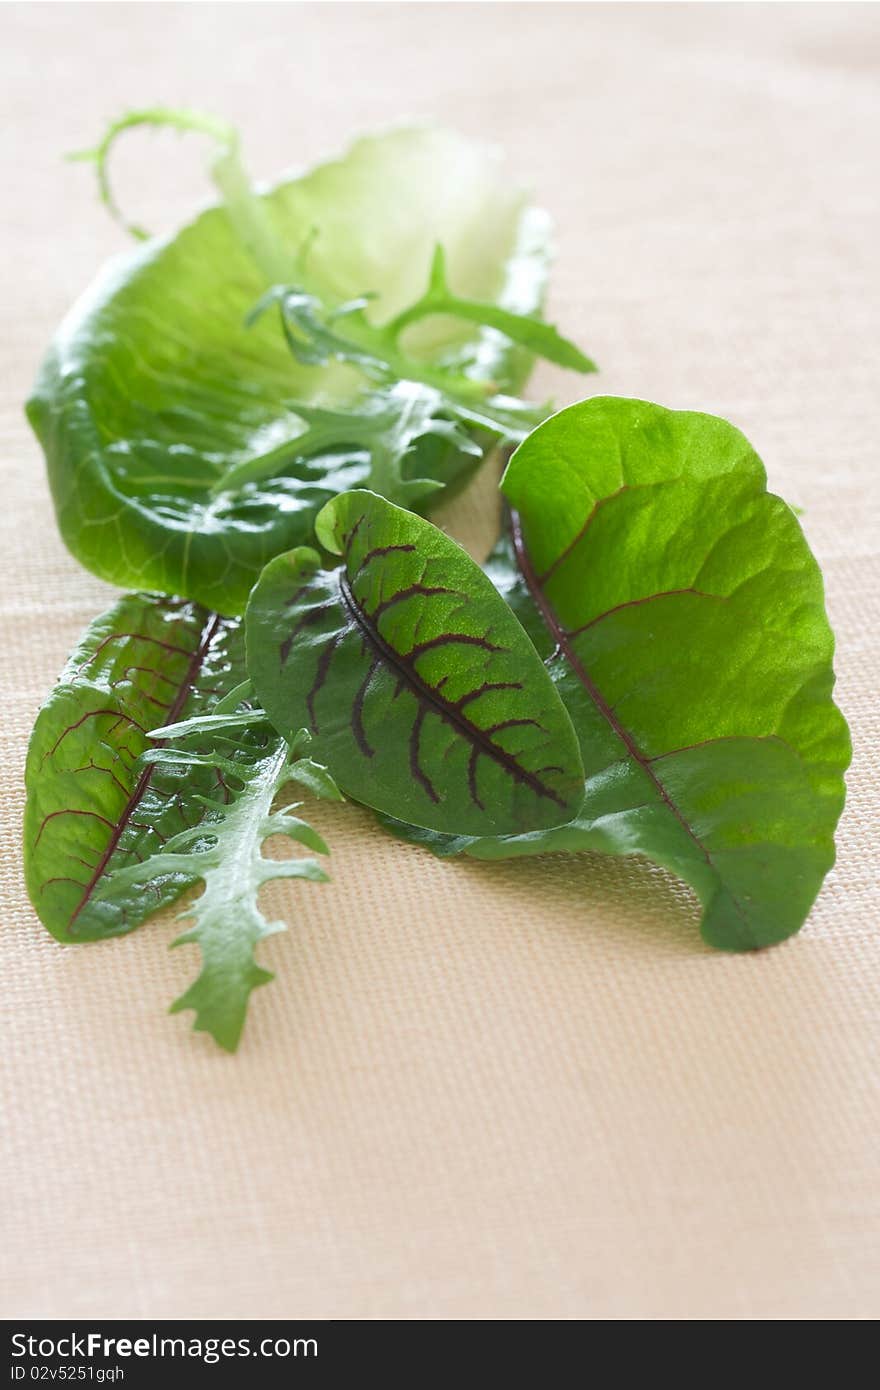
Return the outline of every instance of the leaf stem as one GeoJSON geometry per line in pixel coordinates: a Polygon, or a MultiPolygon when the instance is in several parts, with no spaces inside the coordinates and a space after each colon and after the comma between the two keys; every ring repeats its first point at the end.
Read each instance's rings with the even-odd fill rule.
{"type": "Polygon", "coordinates": [[[264,202],[254,191],[241,159],[239,135],[233,125],[201,112],[191,110],[157,107],[130,112],[110,124],[100,142],[94,148],[71,155],[71,159],[91,161],[95,163],[101,199],[112,215],[137,240],[146,240],[151,235],[145,228],[127,219],[115,199],[109,177],[109,155],[118,138],[126,131],[135,127],[170,128],[182,133],[196,133],[210,136],[219,148],[210,165],[210,175],[219,193],[237,236],[270,285],[284,280],[290,275],[293,259],[273,227],[264,202]]]}

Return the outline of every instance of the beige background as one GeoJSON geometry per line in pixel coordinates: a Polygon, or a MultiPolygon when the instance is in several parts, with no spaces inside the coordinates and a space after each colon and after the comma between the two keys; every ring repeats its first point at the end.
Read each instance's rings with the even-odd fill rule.
{"type": "MultiPolygon", "coordinates": [[[[880,1313],[877,853],[880,603],[877,214],[880,18],[877,6],[176,6],[0,6],[0,139],[3,147],[0,444],[2,455],[2,899],[3,1313],[9,1316],[330,1316],[366,1318],[865,1319],[880,1313]],[[337,150],[356,128],[429,113],[502,143],[559,222],[559,256],[550,309],[604,367],[598,389],[722,413],[744,428],[766,460],[774,487],[805,508],[805,528],[823,563],[839,646],[839,695],[857,746],[837,866],[801,936],[767,953],[730,959],[701,947],[687,894],[648,866],[583,857],[504,865],[444,864],[382,837],[356,809],[314,809],[334,848],[332,886],[284,886],[273,902],[292,929],[262,949],[278,980],[256,996],[242,1052],[233,1060],[163,1011],[195,970],[194,952],[169,952],[170,919],[107,945],[61,949],[41,930],[23,894],[18,842],[25,744],[34,714],[81,628],[112,596],[70,559],[55,534],[41,460],[20,409],[40,355],[60,315],[123,238],[97,207],[88,173],[58,156],[94,140],[106,117],[155,101],[199,105],[238,120],[257,176],[337,150]]],[[[135,136],[118,162],[120,190],[133,216],[164,229],[206,193],[198,147],[135,136]]],[[[489,539],[487,488],[450,518],[478,551],[489,539]]],[[[571,399],[578,380],[544,370],[535,386],[571,399]]]]}

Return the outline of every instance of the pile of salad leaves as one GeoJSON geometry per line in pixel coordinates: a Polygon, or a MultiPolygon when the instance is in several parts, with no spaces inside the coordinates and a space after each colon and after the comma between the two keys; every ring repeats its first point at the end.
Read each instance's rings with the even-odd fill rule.
{"type": "Polygon", "coordinates": [[[833,697],[832,644],[820,574],[791,507],[767,491],[764,467],[744,436],[722,419],[634,400],[594,397],[557,414],[520,396],[535,356],[582,373],[595,365],[540,315],[552,249],[550,219],[506,181],[494,153],[430,126],[360,138],[342,158],[261,189],[247,179],[235,130],[203,114],[158,109],[125,115],[85,157],[95,161],[104,202],[121,218],[109,182],[109,155],[120,134],[136,124],[197,132],[211,139],[218,201],[170,238],[130,227],[140,244],[111,263],[58,329],[26,408],[44,451],[61,536],[84,566],[127,592],[89,627],[37,718],[28,753],[24,848],[27,885],[38,916],[57,940],[74,943],[124,934],[195,886],[181,914],[202,956],[198,978],[174,1004],[231,1052],[239,1042],[252,989],[272,978],[254,956],[260,939],[285,927],[262,916],[258,889],[273,877],[323,880],[326,846],[290,801],[290,787],[370,806],[387,829],[442,856],[502,857],[580,850],[646,855],[690,884],[702,903],[704,940],[729,951],[767,946],[799,930],[832,862],[851,744],[833,697]],[[427,518],[432,506],[500,447],[506,454],[503,533],[483,568],[427,518]],[[266,857],[265,842],[281,835],[292,844],[288,857],[266,857]]]}

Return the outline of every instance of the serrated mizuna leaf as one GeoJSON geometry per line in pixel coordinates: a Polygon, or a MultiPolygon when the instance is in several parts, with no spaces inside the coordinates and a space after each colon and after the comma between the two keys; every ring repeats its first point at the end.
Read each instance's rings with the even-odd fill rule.
{"type": "Polygon", "coordinates": [[[249,671],[258,700],[281,733],[305,725],[313,731],[315,751],[344,791],[367,804],[437,830],[498,833],[558,824],[574,813],[582,793],[582,768],[572,724],[528,638],[485,576],[463,550],[431,524],[365,491],[339,497],[322,510],[315,527],[323,547],[343,557],[339,570],[322,571],[317,553],[304,548],[275,560],[265,570],[251,596],[245,620],[249,671]]]}
{"type": "Polygon", "coordinates": [[[194,604],[145,595],[127,595],[89,627],[37,719],[28,750],[24,853],[27,887],[40,920],[61,941],[93,940],[130,931],[153,911],[171,901],[197,877],[184,866],[166,871],[124,892],[114,881],[119,870],[133,863],[148,863],[171,837],[204,821],[208,802],[224,803],[230,793],[220,771],[207,767],[192,769],[175,760],[146,767],[140,757],[155,745],[146,735],[157,725],[210,711],[218,699],[243,678],[243,650],[239,627],[194,604]]]}
{"type": "Polygon", "coordinates": [[[322,795],[338,799],[338,792],[324,770],[300,755],[306,735],[294,740],[292,748],[264,723],[261,739],[249,730],[244,742],[218,737],[219,745],[209,753],[185,753],[167,748],[154,755],[161,762],[176,756],[193,768],[220,769],[235,789],[227,804],[212,804],[203,825],[172,837],[151,864],[133,864],[117,874],[116,889],[130,891],[149,881],[158,868],[180,872],[204,883],[204,891],[180,915],[194,925],[172,944],[198,944],[203,960],[197,980],[173,1003],[171,1011],[195,1010],[195,1030],[208,1032],[225,1050],[234,1051],[241,1037],[251,991],[274,977],[256,962],[254,951],[261,939],[287,929],[283,921],[267,921],[258,903],[259,888],[269,881],[283,878],[322,881],[328,876],[313,858],[300,856],[271,860],[262,855],[265,841],[280,835],[322,855],[328,853],[325,843],[313,829],[293,813],[297,804],[272,810],[277,794],[292,780],[322,795]]]}
{"type": "Polygon", "coordinates": [[[486,567],[543,654],[579,734],[587,779],[583,811],[569,826],[506,840],[480,840],[468,849],[483,859],[578,848],[646,855],[692,884],[704,905],[703,936],[717,947],[742,950],[778,942],[800,927],[834,858],[833,833],[844,802],[843,776],[851,754],[847,725],[831,699],[833,640],[825,613],[821,575],[790,507],[766,491],[764,466],[740,432],[717,417],[667,410],[639,401],[597,398],[564,411],[541,426],[514,455],[501,486],[512,509],[511,528],[486,567]]]}

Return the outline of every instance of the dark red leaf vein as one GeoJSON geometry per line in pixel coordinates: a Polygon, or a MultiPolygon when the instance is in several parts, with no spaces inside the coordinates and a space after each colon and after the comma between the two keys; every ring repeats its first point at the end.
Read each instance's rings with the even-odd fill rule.
{"type": "MultiPolygon", "coordinates": [[[[637,764],[653,784],[663,802],[681,825],[711,869],[716,872],[711,855],[673,799],[651,765],[652,760],[643,752],[628,729],[622,724],[593,681],[585,667],[570,644],[569,635],[562,626],[542,587],[542,581],[535,572],[526,546],[518,513],[511,510],[510,521],[513,546],[518,566],[530,593],[552,638],[597,708],[637,764]]],[[[747,922],[747,914],[734,896],[730,893],[731,900],[743,920],[747,922]]]]}
{"type": "MultiPolygon", "coordinates": [[[[348,579],[340,572],[339,585],[343,605],[364,640],[398,679],[403,681],[417,700],[421,713],[423,705],[429,707],[470,743],[478,745],[481,753],[493,759],[515,780],[527,786],[535,795],[549,799],[564,808],[565,803],[562,797],[532,772],[522,766],[513,755],[494,742],[487,732],[464,715],[458,705],[444,698],[438,688],[428,685],[416,670],[415,661],[426,650],[460,640],[477,645],[490,652],[505,651],[484,638],[463,634],[442,634],[403,653],[396,652],[369,621],[352,593],[348,579]]],[[[322,659],[333,649],[328,646],[322,654],[322,659]]],[[[424,713],[418,722],[420,734],[424,713]]]]}
{"type": "MultiPolygon", "coordinates": [[[[157,764],[151,763],[140,774],[133,790],[115,825],[105,820],[111,829],[111,836],[84,890],[81,898],[69,919],[68,930],[72,927],[104,873],[126,829],[151,782],[157,764]]],[[[202,631],[200,643],[191,658],[175,699],[168,709],[168,724],[177,721],[202,668],[206,657],[222,620],[218,614],[211,614],[208,618],[202,631]]],[[[165,747],[167,740],[158,740],[155,746],[165,747]]]]}

